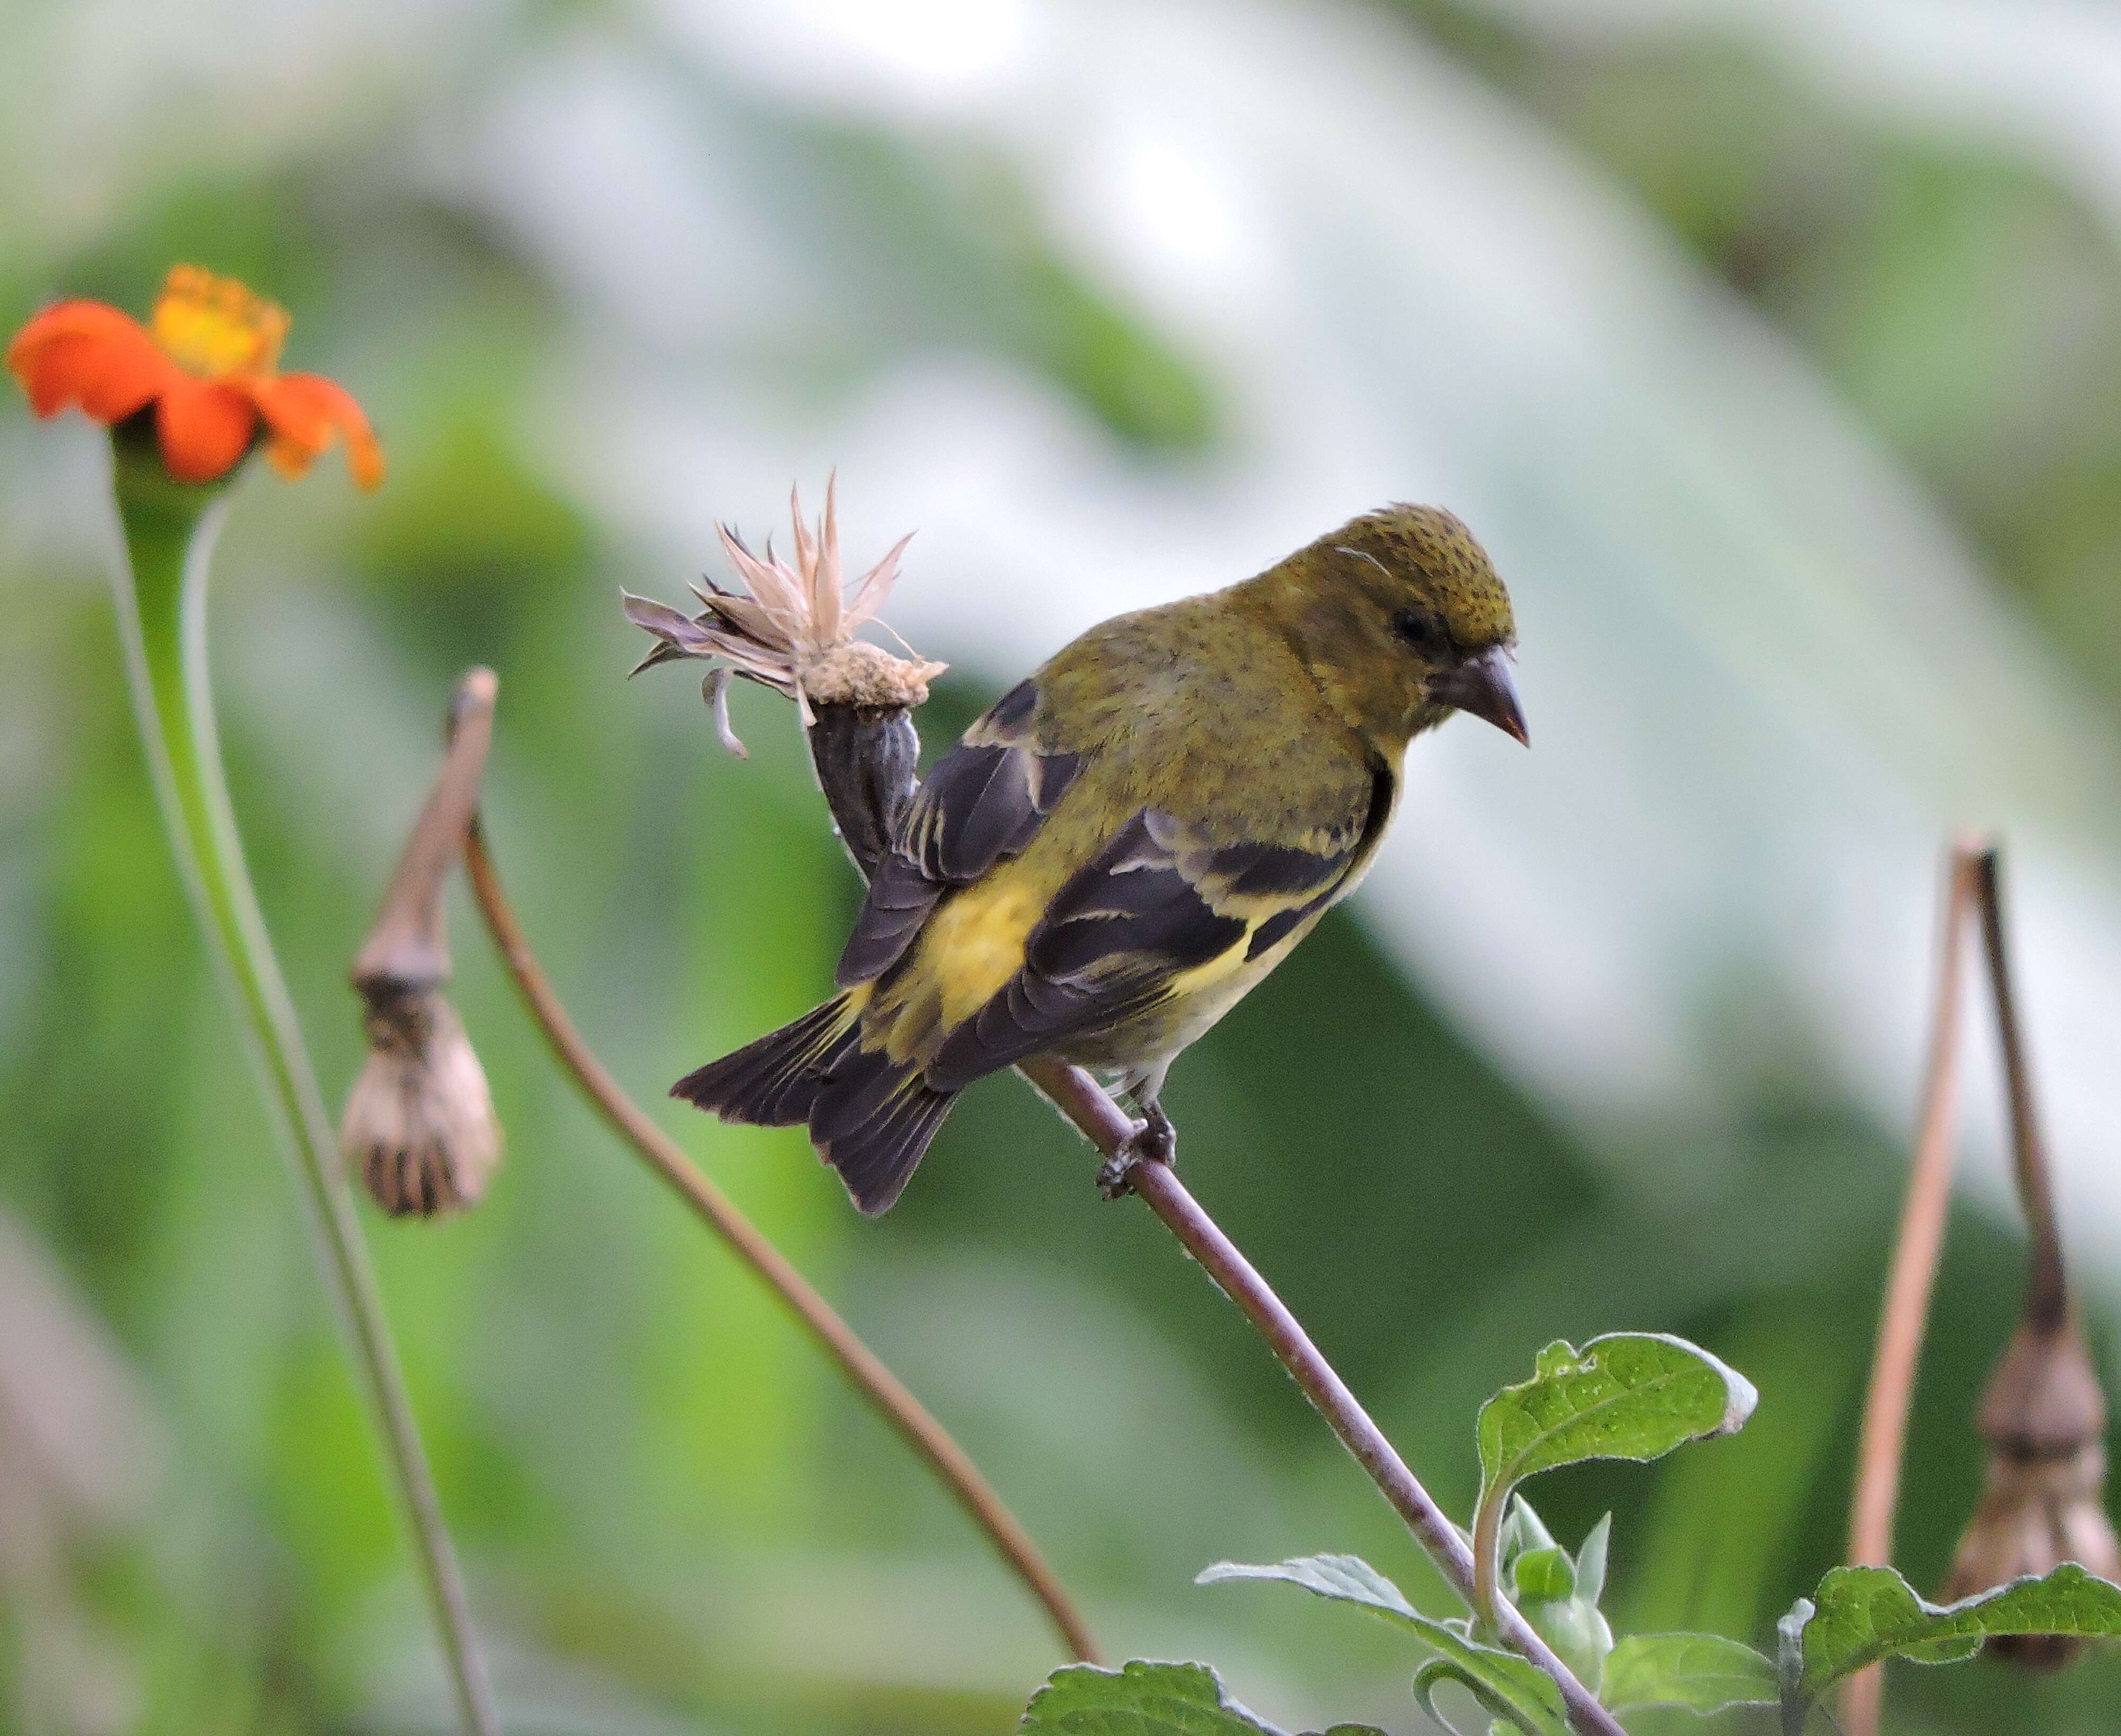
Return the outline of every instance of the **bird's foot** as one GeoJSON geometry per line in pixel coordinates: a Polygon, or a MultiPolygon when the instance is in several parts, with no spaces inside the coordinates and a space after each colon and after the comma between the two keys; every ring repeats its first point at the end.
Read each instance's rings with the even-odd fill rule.
{"type": "Polygon", "coordinates": [[[1176,1133],[1172,1122],[1158,1105],[1153,1102],[1143,1105],[1144,1118],[1113,1155],[1098,1169],[1096,1181],[1102,1197],[1109,1202],[1134,1192],[1133,1174],[1144,1162],[1176,1165],[1176,1133]]]}

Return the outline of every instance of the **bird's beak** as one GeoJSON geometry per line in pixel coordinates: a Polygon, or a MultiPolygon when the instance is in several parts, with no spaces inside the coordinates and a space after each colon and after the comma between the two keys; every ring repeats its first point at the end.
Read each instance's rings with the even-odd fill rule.
{"type": "Polygon", "coordinates": [[[1433,695],[1452,707],[1485,720],[1528,747],[1527,729],[1504,647],[1498,646],[1466,659],[1440,676],[1431,688],[1433,695]]]}

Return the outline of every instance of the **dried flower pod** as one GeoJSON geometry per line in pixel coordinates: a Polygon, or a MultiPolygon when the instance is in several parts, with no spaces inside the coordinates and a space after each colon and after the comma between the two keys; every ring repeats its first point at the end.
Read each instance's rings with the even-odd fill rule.
{"type": "Polygon", "coordinates": [[[339,1136],[342,1156],[390,1215],[428,1216],[467,1208],[480,1199],[501,1155],[502,1140],[482,1069],[455,1010],[440,992],[450,971],[441,896],[448,869],[459,859],[477,807],[498,684],[492,672],[480,668],[464,676],[451,711],[449,754],[404,847],[383,905],[353,968],[353,982],[362,998],[370,1054],[348,1099],[339,1136]]]}
{"type": "Polygon", "coordinates": [[[2031,1458],[2064,1456],[2103,1435],[2106,1417],[2105,1401],[2091,1358],[2075,1324],[2067,1319],[2051,1329],[2030,1320],[2021,1322],[1985,1388],[1977,1422],[1981,1434],[1996,1449],[2031,1458]]]}
{"type": "MultiPolygon", "coordinates": [[[[1990,1379],[1981,1407],[1979,1425],[1991,1449],[1982,1498],[1960,1542],[1943,1596],[1949,1601],[1974,1595],[2026,1575],[2044,1575],[2065,1561],[2075,1561],[2102,1579],[2121,1580],[2121,1549],[2104,1507],[2105,1405],[2089,1354],[2073,1323],[2049,1328],[2030,1320],[2021,1324],[1990,1379]]],[[[1992,1640],[1988,1649],[1999,1657],[2035,1668],[2058,1668],[2075,1658],[2083,1642],[2060,1636],[1992,1640]]]]}
{"type": "MultiPolygon", "coordinates": [[[[852,635],[876,616],[897,578],[897,562],[911,536],[901,539],[848,592],[840,554],[834,486],[828,484],[825,511],[814,534],[804,522],[799,494],[790,492],[795,558],[793,566],[774,555],[770,541],[758,556],[729,526],[716,527],[725,553],[749,594],[731,593],[710,581],[692,588],[704,610],[695,617],[649,599],[622,594],[627,618],[659,641],[635,672],[675,659],[703,659],[795,700],[804,726],[813,726],[823,708],[839,705],[878,712],[909,709],[926,699],[929,682],[946,666],[916,657],[901,658],[852,635]]],[[[727,726],[725,683],[711,674],[704,690],[725,744],[740,754],[744,749],[727,726]]]]}
{"type": "Polygon", "coordinates": [[[347,1102],[340,1135],[342,1154],[383,1209],[392,1215],[428,1216],[464,1209],[478,1202],[500,1159],[502,1141],[483,1071],[454,1008],[436,989],[428,987],[371,996],[364,1021],[371,1051],[347,1102]]]}
{"type": "MultiPolygon", "coordinates": [[[[2039,1459],[1996,1452],[1988,1461],[1983,1495],[1959,1546],[1942,1597],[1951,1602],[1993,1589],[2024,1575],[2044,1575],[2065,1561],[2075,1561],[2102,1579],[2121,1578],[2121,1553],[2101,1501],[2106,1458],[2102,1446],[2091,1442],[2066,1458],[2039,1459]]],[[[2074,1659],[2084,1642],[2061,1636],[2014,1636],[1991,1640],[1987,1649],[1996,1656],[2034,1668],[2058,1668],[2074,1659]]]]}

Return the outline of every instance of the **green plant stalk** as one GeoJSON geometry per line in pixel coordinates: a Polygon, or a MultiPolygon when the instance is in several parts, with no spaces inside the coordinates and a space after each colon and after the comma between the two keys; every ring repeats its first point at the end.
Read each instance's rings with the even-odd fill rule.
{"type": "Polygon", "coordinates": [[[294,1171],[323,1278],[333,1304],[412,1538],[464,1728],[474,1736],[497,1736],[498,1728],[459,1568],[410,1406],[353,1203],[339,1170],[330,1122],[246,867],[220,757],[208,673],[206,605],[207,567],[226,508],[223,489],[179,485],[166,476],[156,451],[121,429],[114,437],[114,488],[129,560],[116,578],[118,623],[134,707],[159,805],[184,883],[235,1011],[282,1150],[294,1171]]]}
{"type": "Polygon", "coordinates": [[[1476,1511],[1471,1544],[1474,1564],[1474,1580],[1471,1607],[1482,1628],[1489,1632],[1499,1631],[1499,1581],[1502,1525],[1508,1503],[1508,1491],[1506,1487],[1497,1496],[1491,1491],[1483,1498],[1476,1511]]]}

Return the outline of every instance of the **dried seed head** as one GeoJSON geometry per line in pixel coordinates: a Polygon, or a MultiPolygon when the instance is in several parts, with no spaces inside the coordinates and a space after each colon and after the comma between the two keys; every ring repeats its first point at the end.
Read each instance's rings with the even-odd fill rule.
{"type": "MultiPolygon", "coordinates": [[[[834,488],[828,483],[826,508],[814,535],[804,522],[799,495],[790,493],[796,561],[792,566],[767,548],[758,556],[727,526],[717,526],[725,551],[749,593],[731,593],[711,582],[692,589],[705,610],[694,617],[653,600],[622,593],[627,617],[659,641],[635,671],[678,658],[716,659],[732,672],[795,698],[806,727],[815,722],[814,706],[846,703],[868,708],[905,708],[925,701],[928,682],[947,666],[917,658],[901,659],[851,636],[876,615],[897,579],[898,559],[911,536],[902,539],[847,592],[839,550],[834,488]]],[[[732,743],[717,684],[706,689],[725,744],[732,743]]]]}
{"type": "Polygon", "coordinates": [[[432,987],[371,995],[364,1021],[371,1044],[370,1055],[348,1099],[340,1136],[342,1154],[383,1209],[394,1216],[429,1216],[465,1209],[478,1201],[501,1156],[502,1140],[483,1071],[454,1008],[432,987]]]}
{"type": "MultiPolygon", "coordinates": [[[[1989,1379],[1978,1423],[1991,1449],[1982,1498],[1959,1546],[1944,1595],[1951,1601],[1993,1589],[2025,1575],[2044,1575],[2065,1561],[2075,1561],[2102,1579],[2121,1579],[2121,1550],[2104,1507],[2105,1405],[2089,1355],[2073,1323],[2049,1329],[2030,1320],[2021,1325],[1989,1379]]],[[[2075,1657],[2082,1642],[2063,1637],[2011,1637],[1990,1641],[1990,1651],[2032,1668],[2058,1668],[2075,1657]]]]}
{"type": "Polygon", "coordinates": [[[450,970],[444,926],[443,886],[477,813],[481,779],[490,744],[497,681],[490,670],[474,668],[461,680],[450,711],[447,757],[403,849],[379,916],[355,963],[352,982],[361,996],[370,1054],[347,1100],[340,1135],[341,1153],[387,1212],[426,1216],[463,1209],[478,1202],[499,1158],[501,1140],[483,1072],[455,1010],[439,992],[450,970]]]}
{"type": "Polygon", "coordinates": [[[869,642],[846,640],[820,655],[804,675],[804,689],[816,707],[843,706],[861,710],[911,710],[926,701],[930,679],[945,665],[902,660],[869,642]]]}
{"type": "Polygon", "coordinates": [[[1980,1434],[1997,1449],[2032,1458],[2063,1456],[2103,1435],[2107,1414],[2104,1395],[2088,1351],[2076,1326],[2067,1320],[2050,1329],[2030,1320],[2021,1322],[1985,1388],[1978,1420],[1980,1434]]]}
{"type": "MultiPolygon", "coordinates": [[[[2106,1460],[2102,1445],[2092,1441],[2063,1458],[2025,1458],[1998,1450],[1989,1458],[1983,1496],[1960,1543],[1943,1597],[1951,1602],[1998,1587],[2023,1575],[2044,1575],[2066,1561],[2074,1561],[2104,1580],[2121,1579],[2121,1552],[2101,1501],[2106,1460]]],[[[2037,1668],[2057,1668],[2073,1659],[2083,1642],[2061,1636],[2014,1636],[1990,1640],[1988,1650],[2010,1661],[2037,1668]]]]}

